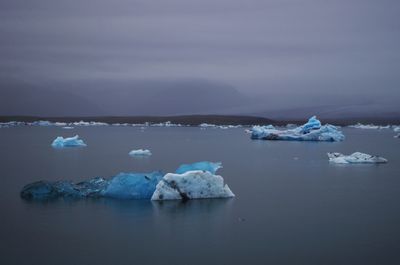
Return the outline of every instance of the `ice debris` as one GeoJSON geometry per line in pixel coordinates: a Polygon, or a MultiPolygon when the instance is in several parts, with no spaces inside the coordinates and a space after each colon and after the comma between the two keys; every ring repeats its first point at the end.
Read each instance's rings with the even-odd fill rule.
{"type": "Polygon", "coordinates": [[[152,155],[151,151],[147,149],[136,149],[138,150],[133,150],[129,152],[129,155],[134,156],[148,156],[152,155]]]}
{"type": "Polygon", "coordinates": [[[321,123],[314,115],[304,125],[297,127],[293,129],[279,130],[272,125],[264,126],[254,126],[252,130],[251,139],[271,140],[278,140],[301,141],[341,141],[345,138],[342,132],[335,126],[327,124],[322,126],[321,123]]]}
{"type": "Polygon", "coordinates": [[[354,125],[349,125],[348,127],[352,128],[361,129],[390,129],[391,126],[390,125],[382,126],[371,124],[364,124],[358,123],[354,125]]]}
{"type": "Polygon", "coordinates": [[[70,137],[64,138],[61,136],[57,137],[52,143],[51,145],[55,148],[72,147],[76,147],[83,146],[81,147],[87,146],[81,138],[80,140],[78,135],[73,136],[75,137],[70,137]]]}
{"type": "Polygon", "coordinates": [[[383,157],[371,155],[359,152],[356,152],[350,155],[344,155],[340,153],[334,152],[332,153],[327,153],[330,162],[334,163],[343,164],[364,163],[371,163],[375,164],[382,163],[386,163],[389,161],[383,157]]]}

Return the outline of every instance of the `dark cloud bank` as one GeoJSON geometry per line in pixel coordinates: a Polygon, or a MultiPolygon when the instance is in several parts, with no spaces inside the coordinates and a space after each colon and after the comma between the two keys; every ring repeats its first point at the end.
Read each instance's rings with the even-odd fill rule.
{"type": "Polygon", "coordinates": [[[62,1],[40,0],[33,1],[1,0],[0,8],[0,115],[43,115],[47,116],[84,115],[165,115],[192,114],[250,114],[276,118],[295,117],[316,113],[328,117],[348,117],[363,116],[400,117],[399,101],[400,97],[400,0],[340,0],[330,1],[308,0],[275,0],[265,1],[211,0],[198,1],[176,0],[168,1],[78,0],[62,1]]]}

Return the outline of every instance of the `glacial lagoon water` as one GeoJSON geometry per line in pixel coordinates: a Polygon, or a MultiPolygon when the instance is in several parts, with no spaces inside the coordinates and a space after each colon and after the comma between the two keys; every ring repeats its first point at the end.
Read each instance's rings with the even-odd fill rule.
{"type": "Polygon", "coordinates": [[[341,142],[296,142],[251,140],[243,129],[202,129],[195,127],[170,128],[166,127],[152,127],[142,130],[136,127],[77,127],[70,131],[57,127],[26,127],[0,128],[0,159],[1,163],[0,208],[1,213],[0,238],[0,264],[253,264],[400,264],[400,141],[391,130],[367,130],[342,128],[347,140],[341,142]],[[43,202],[25,201],[18,194],[25,184],[39,180],[83,180],[96,176],[109,177],[121,172],[148,172],[156,170],[172,172],[181,164],[205,160],[222,162],[223,166],[218,172],[236,195],[233,199],[196,200],[183,203],[178,201],[168,202],[135,201],[104,199],[63,200],[43,202]],[[349,154],[357,151],[380,155],[390,160],[386,165],[335,165],[328,162],[327,152],[339,152],[349,154]],[[56,136],[70,137],[77,134],[89,145],[83,148],[55,149],[49,146],[56,136]],[[128,155],[130,149],[150,149],[153,155],[149,157],[132,157],[128,155]]]}

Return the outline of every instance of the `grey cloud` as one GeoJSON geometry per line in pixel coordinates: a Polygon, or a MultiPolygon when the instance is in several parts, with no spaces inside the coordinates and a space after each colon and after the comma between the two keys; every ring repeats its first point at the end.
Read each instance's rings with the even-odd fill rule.
{"type": "Polygon", "coordinates": [[[35,1],[3,0],[0,5],[0,87],[10,80],[24,81],[48,89],[58,89],[60,83],[72,83],[76,86],[86,86],[85,80],[105,80],[117,83],[131,81],[133,85],[138,80],[210,80],[233,86],[243,94],[265,99],[266,108],[280,108],[314,104],[312,98],[318,98],[318,102],[339,104],[343,101],[358,104],[367,98],[377,104],[394,106],[393,101],[400,98],[400,74],[400,21],[398,17],[400,2],[392,0],[342,0],[336,1],[300,0],[241,1],[237,0],[203,1],[174,0],[170,1],[97,1],[81,0],[61,1],[39,0],[35,1]],[[291,100],[290,95],[296,95],[296,101],[291,100]]]}

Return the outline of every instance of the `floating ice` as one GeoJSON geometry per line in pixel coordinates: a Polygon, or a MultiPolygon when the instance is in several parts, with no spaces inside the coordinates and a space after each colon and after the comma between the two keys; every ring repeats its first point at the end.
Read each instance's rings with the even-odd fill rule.
{"type": "Polygon", "coordinates": [[[121,173],[109,179],[97,177],[89,180],[77,183],[69,181],[40,181],[29,184],[24,187],[20,193],[22,198],[29,199],[54,199],[60,197],[84,198],[89,197],[106,197],[122,199],[145,199],[160,200],[212,198],[221,198],[234,197],[234,195],[227,185],[224,185],[224,181],[221,176],[215,175],[215,171],[221,167],[221,163],[200,162],[189,165],[183,165],[177,169],[177,173],[170,173],[164,176],[163,172],[157,171],[150,173],[121,173]]]}
{"type": "Polygon", "coordinates": [[[342,132],[335,126],[327,124],[325,125],[321,125],[320,121],[314,116],[309,119],[307,123],[299,127],[293,129],[281,130],[276,129],[272,125],[264,126],[255,126],[252,128],[252,132],[251,139],[272,140],[278,140],[301,141],[340,141],[344,140],[344,136],[342,132]]]}
{"type": "Polygon", "coordinates": [[[348,127],[352,128],[361,129],[390,129],[391,126],[390,125],[382,126],[371,124],[364,124],[358,123],[354,125],[349,125],[348,127]]]}
{"type": "Polygon", "coordinates": [[[139,149],[137,150],[133,150],[129,152],[129,155],[134,156],[148,156],[152,155],[151,151],[147,149],[139,149]]]}
{"type": "Polygon", "coordinates": [[[60,136],[55,139],[52,143],[51,145],[55,148],[71,147],[86,146],[86,145],[83,140],[79,139],[79,137],[77,134],[76,136],[67,138],[64,138],[60,136]]]}
{"type": "Polygon", "coordinates": [[[400,138],[400,133],[396,135],[395,134],[394,138],[400,138]]]}
{"type": "Polygon", "coordinates": [[[108,185],[101,193],[102,196],[107,197],[123,199],[150,199],[155,190],[157,184],[162,178],[164,174],[159,171],[149,173],[121,173],[117,175],[110,180],[108,185]]]}
{"type": "Polygon", "coordinates": [[[328,153],[329,161],[333,163],[343,164],[362,163],[375,163],[373,164],[382,163],[388,163],[387,159],[383,158],[384,157],[375,156],[359,152],[356,152],[350,155],[344,155],[340,153],[335,152],[333,153],[328,153]]]}
{"type": "Polygon", "coordinates": [[[29,125],[38,126],[52,126],[53,124],[53,123],[49,121],[40,120],[38,121],[33,122],[29,125]]]}
{"type": "Polygon", "coordinates": [[[154,200],[182,200],[208,198],[227,198],[235,196],[226,183],[224,186],[224,181],[222,177],[218,175],[215,175],[207,171],[195,170],[197,171],[191,171],[181,174],[167,173],[157,185],[154,193],[151,199],[154,200]]]}
{"type": "Polygon", "coordinates": [[[74,129],[74,127],[69,126],[66,126],[62,127],[62,129],[74,129]]]}
{"type": "Polygon", "coordinates": [[[393,126],[393,131],[396,132],[400,132],[400,126],[393,126]]]}
{"type": "Polygon", "coordinates": [[[81,198],[92,197],[105,197],[121,199],[150,199],[156,187],[157,183],[164,177],[162,172],[156,171],[158,172],[146,173],[121,173],[108,180],[103,178],[97,177],[84,182],[75,183],[68,181],[58,181],[54,182],[46,181],[39,181],[24,186],[20,194],[22,198],[29,199],[36,199],[40,200],[45,199],[53,199],[61,197],[81,198]]]}
{"type": "Polygon", "coordinates": [[[200,170],[209,172],[213,174],[215,174],[218,169],[222,168],[222,166],[221,162],[215,162],[201,161],[203,162],[198,162],[190,164],[183,164],[174,172],[177,174],[182,174],[187,172],[190,171],[200,170]]]}

